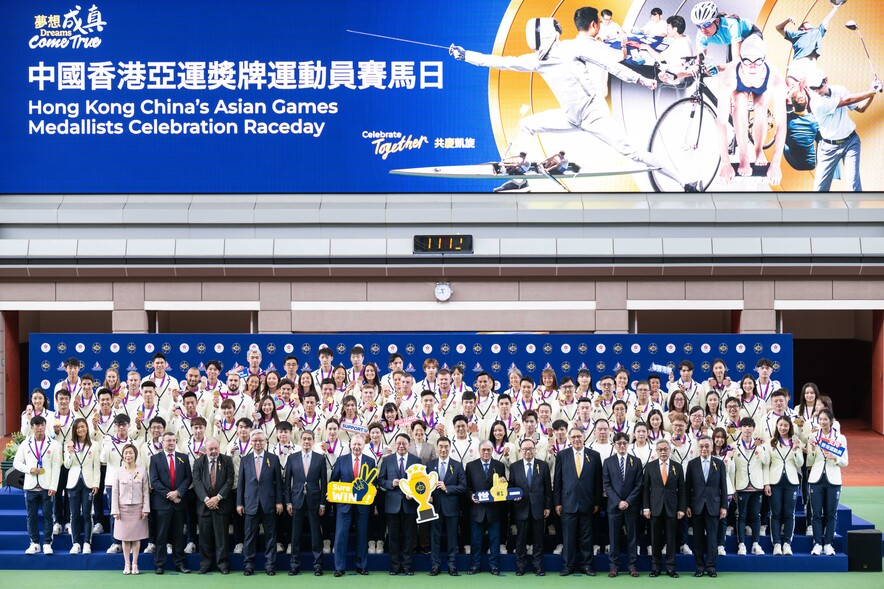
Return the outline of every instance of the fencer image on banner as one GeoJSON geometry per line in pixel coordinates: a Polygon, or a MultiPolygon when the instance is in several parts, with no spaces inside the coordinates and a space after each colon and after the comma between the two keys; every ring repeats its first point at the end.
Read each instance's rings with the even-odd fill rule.
{"type": "Polygon", "coordinates": [[[884,151],[884,103],[878,70],[884,63],[884,39],[874,27],[884,16],[884,4],[870,0],[621,0],[592,4],[585,0],[495,0],[418,3],[401,0],[339,0],[333,7],[317,0],[214,3],[207,0],[156,0],[151,2],[38,0],[4,5],[5,34],[0,39],[6,67],[0,94],[0,156],[8,164],[0,178],[0,194],[332,193],[715,192],[882,191],[884,171],[869,155],[884,151]]]}

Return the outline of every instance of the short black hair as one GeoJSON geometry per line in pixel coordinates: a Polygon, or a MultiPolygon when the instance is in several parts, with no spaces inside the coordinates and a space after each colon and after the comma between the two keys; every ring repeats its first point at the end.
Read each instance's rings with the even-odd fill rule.
{"type": "Polygon", "coordinates": [[[650,13],[652,16],[657,15],[661,15],[663,14],[662,9],[658,8],[660,7],[655,7],[654,9],[653,7],[650,13]]]}
{"type": "Polygon", "coordinates": [[[686,23],[684,18],[678,15],[674,15],[667,18],[666,22],[676,30],[680,34],[684,34],[686,27],[686,23]]]}
{"type": "Polygon", "coordinates": [[[210,366],[214,366],[219,372],[223,371],[223,364],[218,360],[213,359],[213,360],[208,361],[205,365],[207,369],[210,366]]]}
{"type": "MultiPolygon", "coordinates": [[[[599,12],[596,8],[590,7],[581,7],[576,10],[574,16],[574,23],[578,31],[588,31],[591,25],[599,22],[599,12]]],[[[601,12],[603,16],[607,15],[612,16],[612,12],[606,9],[601,12]]]]}

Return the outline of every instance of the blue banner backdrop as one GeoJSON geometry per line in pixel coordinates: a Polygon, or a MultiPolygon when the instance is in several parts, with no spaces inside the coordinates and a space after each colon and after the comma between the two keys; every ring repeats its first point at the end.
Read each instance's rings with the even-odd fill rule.
{"type": "Polygon", "coordinates": [[[465,371],[465,382],[471,385],[476,373],[484,370],[493,375],[499,387],[507,388],[507,373],[513,366],[538,381],[541,371],[548,367],[554,369],[559,378],[566,375],[574,377],[581,368],[589,369],[596,384],[600,377],[622,367],[629,371],[633,383],[651,373],[673,368],[684,358],[695,364],[694,379],[704,381],[710,377],[711,362],[718,357],[724,360],[732,381],[747,373],[755,374],[756,361],[764,356],[774,363],[773,379],[793,391],[793,341],[791,335],[690,334],[618,335],[575,334],[559,335],[519,333],[419,333],[265,334],[69,334],[31,333],[29,347],[29,386],[50,389],[66,376],[62,361],[72,356],[81,360],[82,373],[91,372],[100,383],[107,368],[118,367],[125,382],[126,371],[138,370],[143,376],[152,372],[151,357],[159,351],[166,353],[171,375],[181,380],[189,366],[197,366],[204,372],[204,364],[212,359],[221,360],[226,371],[237,365],[247,366],[246,353],[253,345],[262,351],[264,369],[274,368],[282,373],[283,359],[290,354],[297,356],[302,370],[318,368],[318,350],[326,345],[335,352],[334,364],[349,366],[349,349],[357,344],[364,347],[366,361],[378,364],[381,375],[386,374],[389,354],[396,352],[403,356],[405,367],[418,381],[424,377],[422,366],[426,357],[436,358],[441,366],[461,365],[465,371]]]}

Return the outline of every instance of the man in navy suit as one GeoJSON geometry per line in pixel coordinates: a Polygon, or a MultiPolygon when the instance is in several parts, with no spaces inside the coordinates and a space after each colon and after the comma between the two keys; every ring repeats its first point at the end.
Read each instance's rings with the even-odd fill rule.
{"type": "Polygon", "coordinates": [[[535,443],[533,439],[527,438],[521,441],[520,449],[523,459],[512,464],[510,470],[510,487],[522,489],[522,497],[513,503],[512,512],[517,525],[516,548],[517,563],[516,576],[523,576],[528,561],[527,550],[528,543],[532,544],[532,557],[533,569],[537,577],[546,575],[542,567],[543,551],[543,543],[545,527],[544,521],[549,515],[552,508],[552,483],[548,464],[544,461],[535,458],[535,443]]]}
{"type": "Polygon", "coordinates": [[[481,563],[483,537],[487,530],[489,541],[489,564],[491,575],[499,576],[501,507],[496,502],[479,503],[477,496],[478,491],[489,491],[493,485],[493,475],[497,474],[500,479],[507,480],[503,463],[492,458],[493,443],[486,440],[479,445],[479,459],[469,462],[465,470],[468,490],[473,504],[471,512],[471,566],[467,574],[473,575],[479,572],[481,563]]]}
{"type": "Polygon", "coordinates": [[[628,569],[631,576],[638,578],[639,574],[636,568],[637,547],[636,522],[639,515],[639,508],[643,478],[643,463],[634,456],[628,454],[629,435],[624,432],[620,432],[614,435],[614,445],[615,453],[604,461],[603,476],[603,485],[607,498],[607,514],[610,543],[609,557],[610,565],[609,577],[616,577],[619,573],[621,544],[624,524],[626,529],[628,569]]]}
{"type": "Polygon", "coordinates": [[[430,499],[439,517],[431,523],[431,565],[430,576],[436,576],[440,573],[441,560],[440,556],[442,533],[445,530],[448,558],[448,573],[452,576],[459,576],[456,566],[457,542],[457,530],[459,519],[460,496],[466,494],[467,490],[465,471],[460,461],[450,458],[451,443],[449,438],[442,436],[437,440],[436,447],[437,459],[430,460],[427,465],[427,473],[437,472],[439,479],[430,499]]]}
{"type": "Polygon", "coordinates": [[[670,459],[671,449],[669,442],[661,439],[656,444],[658,460],[651,461],[646,465],[643,478],[643,516],[650,520],[652,541],[652,570],[649,577],[658,577],[661,571],[663,542],[665,536],[667,574],[674,579],[680,577],[675,569],[675,555],[678,547],[677,538],[677,524],[684,516],[686,509],[686,499],[682,465],[670,459]]]}
{"type": "Polygon", "coordinates": [[[584,431],[579,428],[572,428],[569,433],[571,449],[565,449],[557,453],[553,486],[555,510],[562,520],[564,553],[564,566],[560,572],[560,576],[566,576],[575,571],[579,571],[589,576],[596,576],[592,564],[592,548],[593,518],[598,511],[602,493],[602,461],[598,452],[584,447],[584,431]]]}
{"type": "MultiPolygon", "coordinates": [[[[347,545],[350,528],[355,518],[356,524],[356,573],[362,575],[367,575],[368,524],[370,505],[354,505],[341,503],[336,506],[336,518],[334,548],[335,577],[343,576],[346,567],[347,545]]],[[[352,482],[361,477],[364,471],[368,472],[376,466],[374,460],[371,456],[363,454],[364,440],[361,435],[355,434],[350,440],[350,454],[341,455],[336,461],[329,481],[352,482]]]]}
{"type": "Polygon", "coordinates": [[[400,481],[408,477],[408,467],[422,463],[417,456],[409,452],[410,438],[406,433],[399,433],[394,440],[395,454],[386,457],[382,463],[379,476],[380,485],[385,491],[384,503],[389,541],[390,576],[403,572],[409,576],[413,575],[413,557],[416,529],[417,501],[406,498],[399,486],[400,481]]]}
{"type": "Polygon", "coordinates": [[[245,455],[240,463],[237,492],[237,512],[244,517],[245,533],[244,552],[244,575],[249,577],[253,574],[259,523],[263,523],[265,544],[265,570],[269,577],[275,575],[276,547],[276,516],[282,513],[283,503],[283,489],[281,465],[276,455],[266,451],[266,438],[264,432],[259,429],[251,433],[252,455],[245,455]]]}
{"type": "Polygon", "coordinates": [[[314,576],[322,576],[321,556],[322,552],[322,539],[320,527],[320,518],[325,514],[325,501],[327,482],[327,474],[324,457],[320,454],[312,451],[314,440],[313,432],[305,429],[300,436],[301,451],[288,457],[284,477],[284,497],[288,512],[292,517],[291,540],[290,577],[300,573],[300,557],[301,535],[305,517],[310,527],[311,548],[313,559],[314,576]]]}
{"type": "Polygon", "coordinates": [[[703,435],[698,438],[699,457],[695,458],[688,463],[686,473],[686,495],[688,503],[687,514],[692,521],[694,544],[694,553],[696,569],[695,577],[702,577],[705,571],[711,577],[716,577],[717,549],[717,540],[719,521],[727,516],[727,475],[725,463],[718,458],[711,457],[712,441],[708,436],[703,435]]]}
{"type": "Polygon", "coordinates": [[[166,556],[165,546],[170,542],[173,547],[173,562],[177,571],[185,574],[190,572],[185,563],[183,527],[185,518],[185,505],[182,499],[192,483],[192,473],[187,455],[175,451],[177,444],[177,435],[167,431],[163,436],[163,451],[151,457],[149,469],[149,475],[151,486],[151,509],[156,515],[157,526],[156,537],[157,548],[154,554],[156,574],[163,575],[166,556]]]}

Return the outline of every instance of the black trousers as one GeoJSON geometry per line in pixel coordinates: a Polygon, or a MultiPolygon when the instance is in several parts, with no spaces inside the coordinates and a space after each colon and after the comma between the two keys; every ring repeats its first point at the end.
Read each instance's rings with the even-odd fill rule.
{"type": "Polygon", "coordinates": [[[561,516],[564,548],[563,552],[565,568],[572,570],[580,570],[592,566],[593,532],[593,521],[596,515],[590,512],[567,513],[563,512],[561,516]]]}
{"type": "Polygon", "coordinates": [[[230,516],[217,510],[206,510],[199,518],[199,542],[200,568],[211,570],[213,564],[217,566],[219,570],[229,570],[228,541],[228,528],[230,516]]]}
{"type": "Polygon", "coordinates": [[[638,514],[638,509],[631,507],[625,510],[608,511],[607,515],[609,535],[609,559],[611,569],[618,569],[620,565],[620,556],[625,526],[625,536],[627,545],[628,567],[635,568],[637,553],[637,535],[636,531],[638,514]]]}
{"type": "Polygon", "coordinates": [[[442,536],[444,531],[446,541],[445,546],[448,556],[448,567],[455,567],[458,547],[458,528],[459,518],[456,516],[445,516],[440,514],[438,519],[430,522],[431,530],[431,560],[432,566],[441,568],[442,544],[442,536]]]}
{"type": "Polygon", "coordinates": [[[391,570],[396,571],[400,569],[413,570],[413,558],[416,528],[416,515],[405,512],[403,506],[398,513],[386,513],[389,542],[389,557],[391,570]]]}
{"type": "Polygon", "coordinates": [[[526,569],[528,564],[528,559],[527,548],[528,544],[532,544],[532,568],[537,569],[542,568],[543,552],[543,542],[545,526],[543,517],[537,518],[529,517],[523,520],[515,520],[517,530],[515,547],[517,560],[517,569],[522,570],[526,569]]]}
{"type": "Polygon", "coordinates": [[[711,514],[705,506],[702,513],[693,513],[691,520],[693,531],[695,565],[697,571],[710,570],[716,570],[719,518],[719,513],[711,514]]]}
{"type": "Polygon", "coordinates": [[[259,510],[255,515],[244,514],[244,527],[245,537],[243,553],[244,559],[244,569],[253,569],[255,558],[259,528],[259,524],[263,524],[265,548],[265,570],[275,570],[276,556],[276,524],[277,516],[275,512],[264,512],[259,510]]]}
{"type": "Polygon", "coordinates": [[[164,568],[167,552],[165,548],[167,543],[171,543],[173,548],[172,559],[173,565],[177,568],[185,565],[184,542],[184,534],[185,512],[184,508],[174,508],[168,510],[156,511],[156,549],[154,553],[155,568],[164,568]]]}
{"type": "Polygon", "coordinates": [[[320,517],[317,509],[312,509],[307,506],[305,502],[300,509],[294,509],[291,518],[291,552],[290,565],[291,571],[300,567],[300,557],[302,533],[305,518],[310,528],[310,548],[314,558],[313,563],[314,569],[321,569],[322,543],[322,536],[320,526],[320,517]]]}
{"type": "Polygon", "coordinates": [[[660,571],[662,562],[662,550],[665,538],[666,554],[666,571],[675,571],[675,557],[678,545],[677,540],[677,535],[679,520],[675,517],[670,517],[663,514],[651,517],[652,559],[652,570],[660,571]]]}

